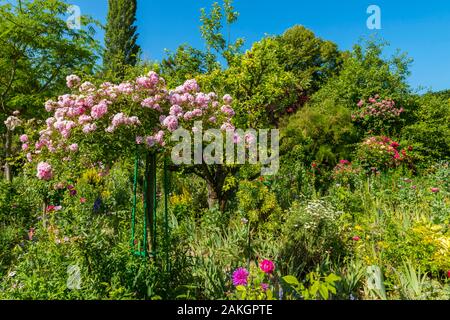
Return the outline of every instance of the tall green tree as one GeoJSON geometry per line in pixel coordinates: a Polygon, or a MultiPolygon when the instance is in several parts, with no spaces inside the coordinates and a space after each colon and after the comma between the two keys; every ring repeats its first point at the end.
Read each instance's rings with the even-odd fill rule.
{"type": "Polygon", "coordinates": [[[43,105],[46,100],[64,90],[66,76],[72,73],[92,73],[98,59],[96,53],[100,47],[93,37],[95,32],[92,24],[97,22],[86,16],[80,16],[80,28],[70,28],[65,18],[70,12],[68,3],[58,0],[20,0],[13,2],[1,2],[0,11],[0,144],[3,144],[3,153],[0,153],[0,161],[3,165],[6,178],[11,178],[11,168],[7,160],[11,155],[11,145],[12,134],[4,124],[5,119],[17,109],[21,114],[22,118],[41,118],[44,111],[43,105]]]}
{"type": "Polygon", "coordinates": [[[105,49],[103,57],[104,68],[106,72],[111,74],[112,79],[122,79],[125,73],[127,66],[135,66],[138,60],[138,56],[140,51],[140,47],[137,43],[138,36],[136,22],[137,0],[108,0],[109,7],[105,37],[105,49]]]}

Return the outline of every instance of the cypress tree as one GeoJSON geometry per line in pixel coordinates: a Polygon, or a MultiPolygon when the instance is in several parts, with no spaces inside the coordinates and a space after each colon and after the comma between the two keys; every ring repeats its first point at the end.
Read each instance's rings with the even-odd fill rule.
{"type": "Polygon", "coordinates": [[[136,20],[137,0],[108,0],[109,7],[107,21],[105,36],[105,51],[103,57],[103,64],[106,72],[110,72],[113,78],[123,78],[126,66],[134,66],[137,62],[140,49],[136,42],[138,37],[137,28],[134,24],[136,20]]]}

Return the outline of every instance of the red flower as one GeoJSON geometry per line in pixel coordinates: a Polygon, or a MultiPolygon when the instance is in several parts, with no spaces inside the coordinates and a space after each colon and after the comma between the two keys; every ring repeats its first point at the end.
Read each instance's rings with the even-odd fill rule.
{"type": "Polygon", "coordinates": [[[355,236],[351,239],[354,241],[359,241],[362,239],[358,236],[355,236]]]}
{"type": "Polygon", "coordinates": [[[398,143],[394,141],[394,142],[391,143],[391,146],[394,148],[396,148],[400,146],[399,143],[398,143]]]}
{"type": "Polygon", "coordinates": [[[55,211],[55,208],[57,208],[53,205],[49,205],[47,208],[47,212],[51,212],[55,211]]]}
{"type": "Polygon", "coordinates": [[[413,147],[412,146],[408,146],[408,151],[412,151],[413,149],[413,147]]]}
{"type": "Polygon", "coordinates": [[[270,260],[266,260],[268,259],[264,260],[260,263],[260,268],[264,273],[269,274],[274,272],[275,267],[274,263],[270,260]]]}
{"type": "Polygon", "coordinates": [[[314,168],[318,167],[316,166],[318,165],[314,162],[310,165],[314,168]]]}
{"type": "Polygon", "coordinates": [[[431,192],[433,193],[437,193],[441,190],[438,188],[431,188],[431,192]]]}
{"type": "Polygon", "coordinates": [[[80,197],[80,203],[84,204],[85,203],[87,202],[87,199],[82,197],[81,199],[80,197]]]}
{"type": "Polygon", "coordinates": [[[450,280],[450,270],[448,270],[447,272],[447,276],[450,280]]]}
{"type": "Polygon", "coordinates": [[[350,164],[350,161],[346,160],[340,160],[340,163],[344,165],[349,164],[350,164]]]}

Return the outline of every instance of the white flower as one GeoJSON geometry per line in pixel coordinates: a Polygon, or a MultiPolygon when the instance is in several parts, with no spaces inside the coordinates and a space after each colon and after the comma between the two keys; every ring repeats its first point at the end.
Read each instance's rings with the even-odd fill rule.
{"type": "Polygon", "coordinates": [[[16,127],[20,126],[22,123],[22,121],[18,118],[14,116],[9,116],[5,122],[4,120],[4,123],[9,130],[14,131],[16,127]]]}

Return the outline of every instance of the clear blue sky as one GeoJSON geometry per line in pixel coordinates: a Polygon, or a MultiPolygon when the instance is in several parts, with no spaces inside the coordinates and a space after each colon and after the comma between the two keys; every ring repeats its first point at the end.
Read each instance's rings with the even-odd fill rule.
{"type": "MultiPolygon", "coordinates": [[[[235,0],[235,7],[240,13],[239,21],[232,29],[232,37],[243,37],[246,41],[246,48],[266,34],[279,34],[292,25],[300,24],[314,31],[319,37],[336,42],[341,50],[349,49],[362,38],[376,32],[392,46],[386,54],[391,54],[397,49],[407,52],[414,60],[411,70],[412,74],[409,81],[414,89],[420,86],[434,90],[450,89],[450,0],[444,0],[375,0],[371,1],[361,0],[246,0],[235,0]],[[370,4],[376,4],[381,8],[382,30],[376,31],[369,30],[365,25],[369,15],[365,12],[370,4]]],[[[181,43],[188,43],[198,48],[203,47],[199,29],[200,8],[209,6],[214,0],[138,0],[138,30],[140,34],[139,43],[143,49],[144,57],[149,59],[160,60],[165,56],[164,49],[175,50],[181,43]]],[[[104,23],[107,12],[107,0],[67,0],[73,4],[79,5],[83,14],[89,14],[104,23]]]]}

